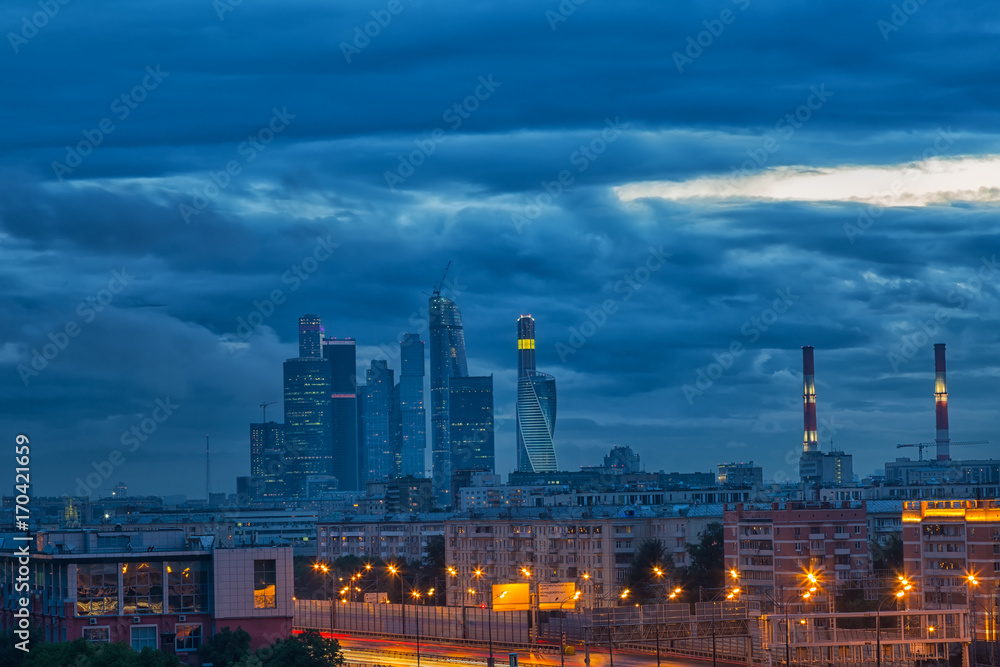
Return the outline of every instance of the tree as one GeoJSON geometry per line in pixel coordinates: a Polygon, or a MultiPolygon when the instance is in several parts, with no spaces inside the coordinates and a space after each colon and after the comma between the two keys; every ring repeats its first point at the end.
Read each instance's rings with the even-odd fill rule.
{"type": "Polygon", "coordinates": [[[884,545],[875,540],[870,541],[869,548],[872,557],[871,560],[873,570],[877,572],[887,570],[895,572],[900,572],[903,568],[903,542],[898,534],[891,533],[884,545]]]}
{"type": "Polygon", "coordinates": [[[177,657],[155,649],[145,648],[140,652],[135,651],[127,643],[91,643],[81,638],[71,642],[55,643],[41,643],[33,646],[23,661],[23,667],[64,667],[68,665],[86,665],[90,667],[179,667],[180,663],[177,657]]]}
{"type": "Polygon", "coordinates": [[[445,541],[443,535],[435,535],[428,538],[423,558],[420,562],[418,568],[419,578],[431,582],[431,587],[435,587],[435,593],[431,600],[435,604],[443,604],[445,599],[443,583],[447,581],[445,553],[445,541]]]}
{"type": "MultiPolygon", "coordinates": [[[[317,630],[306,630],[301,634],[286,640],[279,640],[271,646],[259,649],[255,655],[262,667],[339,667],[346,664],[339,642],[334,639],[324,639],[317,630]]],[[[240,667],[251,667],[256,663],[246,658],[240,667]]]]}
{"type": "Polygon", "coordinates": [[[202,664],[211,664],[217,667],[224,667],[238,663],[243,658],[251,654],[250,644],[251,636],[239,627],[234,633],[227,625],[218,633],[205,641],[198,649],[198,655],[202,664]]]}
{"type": "Polygon", "coordinates": [[[724,537],[722,523],[710,523],[701,534],[697,543],[688,543],[686,548],[690,561],[684,572],[685,585],[691,593],[700,588],[722,590],[725,584],[724,537]]]}
{"type": "Polygon", "coordinates": [[[641,543],[632,562],[626,583],[630,592],[629,601],[645,604],[658,599],[664,591],[664,587],[669,585],[674,566],[672,556],[666,552],[663,544],[660,540],[648,539],[641,543]],[[663,574],[659,575],[655,570],[659,570],[663,574]]]}

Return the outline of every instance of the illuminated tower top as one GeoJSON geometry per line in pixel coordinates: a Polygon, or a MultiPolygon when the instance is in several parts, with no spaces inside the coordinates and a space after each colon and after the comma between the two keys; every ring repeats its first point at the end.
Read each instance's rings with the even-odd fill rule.
{"type": "Polygon", "coordinates": [[[324,330],[320,318],[315,315],[308,314],[300,317],[299,322],[299,358],[322,358],[323,354],[322,349],[322,341],[324,330]]]}
{"type": "Polygon", "coordinates": [[[518,378],[524,377],[528,371],[535,370],[535,323],[532,315],[523,315],[518,319],[517,326],[518,366],[518,378]]]}

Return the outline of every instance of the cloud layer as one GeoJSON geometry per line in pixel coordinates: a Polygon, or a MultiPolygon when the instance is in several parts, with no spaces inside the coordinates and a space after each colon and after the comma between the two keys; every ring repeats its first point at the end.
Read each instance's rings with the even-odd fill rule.
{"type": "MultiPolygon", "coordinates": [[[[8,3],[0,12],[7,37],[0,167],[0,386],[5,434],[30,433],[35,443],[37,493],[71,493],[117,449],[126,454],[98,488],[125,481],[135,493],[202,493],[204,433],[212,433],[214,489],[234,489],[234,476],[248,472],[248,423],[259,418],[258,403],[281,398],[281,361],[295,352],[295,320],[304,311],[321,314],[331,335],[357,337],[360,365],[391,356],[402,332],[426,333],[426,295],[450,260],[453,296],[463,311],[472,373],[494,373],[498,415],[513,414],[516,317],[530,311],[537,320],[539,368],[558,377],[557,453],[564,468],[593,464],[614,444],[631,444],[649,469],[708,470],[722,461],[755,459],[769,478],[793,477],[801,438],[800,345],[815,345],[822,441],[854,453],[856,469],[865,475],[898,455],[894,443],[932,439],[932,343],[948,342],[954,439],[991,438],[1000,361],[997,339],[997,107],[995,43],[1000,9],[978,3],[925,4],[902,16],[891,2],[772,6],[749,0],[690,3],[681,8],[646,1],[569,3],[520,1],[462,6],[403,0],[397,13],[381,2],[217,3],[193,0],[146,6],[107,0],[85,6],[69,2],[39,28],[35,2],[8,3]],[[130,452],[121,438],[168,398],[178,407],[130,452]]],[[[497,427],[498,469],[514,467],[513,421],[504,416],[497,427]]],[[[962,455],[986,457],[991,448],[969,446],[962,455]]]]}

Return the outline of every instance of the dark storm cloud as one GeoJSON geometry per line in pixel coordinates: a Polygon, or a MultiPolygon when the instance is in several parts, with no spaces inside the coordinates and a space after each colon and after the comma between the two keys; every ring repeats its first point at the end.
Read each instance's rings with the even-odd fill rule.
{"type": "MultiPolygon", "coordinates": [[[[897,454],[892,444],[930,434],[930,342],[948,341],[956,438],[988,438],[997,370],[996,307],[1000,274],[975,282],[976,273],[996,252],[996,211],[989,205],[889,208],[851,244],[843,225],[856,221],[864,206],[846,203],[620,201],[611,188],[633,182],[734,176],[771,136],[781,141],[754,173],[780,165],[896,164],[916,160],[943,129],[954,135],[948,156],[996,154],[996,8],[978,3],[926,4],[892,30],[892,2],[807,5],[719,1],[684,4],[590,1],[553,23],[559,2],[447,5],[413,0],[364,46],[354,41],[384,2],[241,3],[220,16],[210,1],[189,0],[140,8],[128,1],[64,5],[35,35],[4,53],[0,173],[0,293],[3,299],[0,390],[8,406],[5,432],[29,431],[54,457],[38,462],[41,491],[67,493],[167,396],[180,406],[114,473],[139,492],[200,494],[205,432],[219,458],[213,487],[232,490],[232,477],[247,472],[247,421],[259,419],[257,403],[281,398],[281,360],[294,354],[296,318],[306,311],[322,315],[329,335],[356,337],[366,354],[389,359],[402,331],[425,333],[426,296],[450,260],[474,372],[495,373],[498,415],[513,410],[514,322],[522,312],[537,317],[539,368],[558,377],[560,463],[567,468],[596,463],[612,443],[630,443],[650,469],[707,470],[721,460],[753,458],[772,474],[795,474],[785,455],[799,446],[800,345],[816,344],[820,418],[832,420],[822,437],[855,453],[858,472],[866,473],[897,454]],[[745,349],[703,393],[688,401],[682,389],[737,342],[745,349]],[[19,370],[72,323],[81,329],[26,385],[19,370]],[[186,224],[182,213],[235,159],[241,168],[186,224]],[[788,137],[777,127],[818,89],[829,97],[788,137]],[[82,313],[122,269],[135,277],[89,321],[82,313]],[[295,116],[248,160],[242,145],[261,136],[275,110],[295,116]],[[239,328],[277,289],[284,298],[247,337],[239,328]],[[787,310],[768,323],[779,290],[792,294],[787,310]],[[333,249],[306,278],[300,269],[319,249],[333,249]],[[651,250],[671,256],[641,281],[651,250]],[[402,161],[414,170],[390,190],[385,173],[399,174],[402,161]],[[554,197],[549,189],[565,170],[573,177],[554,197]],[[717,20],[727,9],[736,17],[719,32],[717,20]],[[76,151],[80,165],[56,174],[76,151]],[[612,123],[622,131],[595,143],[612,123]]],[[[18,36],[38,5],[20,1],[0,9],[0,27],[18,36]]],[[[513,425],[505,418],[497,433],[498,470],[513,468],[513,425]]]]}

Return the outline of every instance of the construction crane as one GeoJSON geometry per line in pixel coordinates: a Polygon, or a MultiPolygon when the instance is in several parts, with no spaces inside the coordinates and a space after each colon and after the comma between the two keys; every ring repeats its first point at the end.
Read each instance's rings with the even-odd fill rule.
{"type": "Polygon", "coordinates": [[[258,405],[262,410],[262,423],[267,424],[266,415],[266,407],[277,403],[277,400],[272,402],[264,402],[258,405]]]}
{"type": "Polygon", "coordinates": [[[433,288],[433,296],[440,296],[441,289],[445,281],[447,275],[450,268],[451,261],[449,261],[446,266],[446,268],[442,277],[438,284],[433,288]]]}
{"type": "MultiPolygon", "coordinates": [[[[922,461],[923,459],[922,455],[924,448],[929,447],[936,446],[938,442],[925,442],[921,443],[896,444],[896,448],[900,448],[917,447],[919,452],[919,456],[918,460],[922,461]]],[[[972,441],[949,442],[950,445],[974,445],[989,444],[989,440],[976,440],[972,441]]]]}

